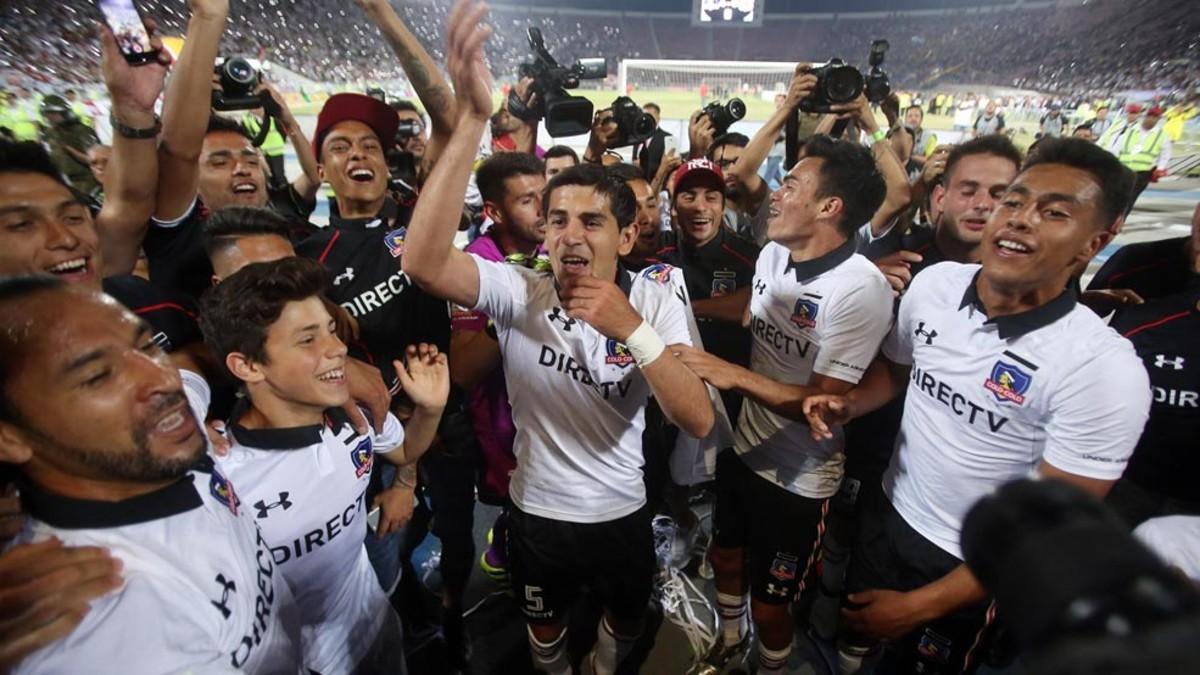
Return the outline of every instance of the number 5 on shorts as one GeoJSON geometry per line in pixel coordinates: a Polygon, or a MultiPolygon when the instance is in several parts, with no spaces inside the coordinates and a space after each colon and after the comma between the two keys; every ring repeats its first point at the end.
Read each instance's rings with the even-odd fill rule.
{"type": "Polygon", "coordinates": [[[526,611],[533,613],[540,613],[544,611],[544,599],[539,595],[544,590],[539,586],[527,586],[525,588],[526,611]]]}

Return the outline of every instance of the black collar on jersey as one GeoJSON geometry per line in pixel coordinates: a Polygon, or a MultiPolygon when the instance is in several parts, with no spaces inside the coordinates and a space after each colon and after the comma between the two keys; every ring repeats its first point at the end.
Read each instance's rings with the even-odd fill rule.
{"type": "Polygon", "coordinates": [[[375,216],[370,218],[344,218],[337,214],[331,212],[329,219],[329,226],[340,229],[361,229],[366,225],[376,220],[384,221],[377,226],[384,233],[388,232],[394,228],[393,224],[400,214],[400,207],[390,196],[385,198],[383,206],[375,216]]]}
{"type": "Polygon", "coordinates": [[[852,236],[844,244],[821,256],[813,259],[801,262],[796,262],[792,260],[789,253],[784,272],[794,271],[797,282],[802,282],[815,277],[836,267],[850,258],[856,251],[856,240],[852,236]]]}
{"type": "Polygon", "coordinates": [[[146,494],[116,502],[78,499],[56,495],[42,490],[29,481],[23,479],[19,482],[22,504],[31,516],[56,528],[67,530],[115,528],[163,519],[201,507],[203,503],[194,484],[194,476],[188,474],[167,486],[146,494]]]}
{"type": "Polygon", "coordinates": [[[679,242],[680,249],[701,257],[714,257],[721,249],[730,230],[723,226],[719,226],[717,234],[707,242],[697,247],[690,246],[681,239],[679,242]]]}
{"type": "MultiPolygon", "coordinates": [[[[632,287],[633,274],[629,270],[622,261],[618,261],[615,282],[624,295],[629,298],[632,287]]],[[[556,295],[561,287],[556,277],[554,281],[556,295]]]]}
{"type": "MultiPolygon", "coordinates": [[[[1078,302],[1078,284],[1071,284],[1059,295],[1047,303],[1019,313],[997,317],[984,322],[996,324],[1000,339],[1007,339],[1020,336],[1046,326],[1064,317],[1072,311],[1078,302]]],[[[976,272],[964,293],[959,310],[972,306],[986,315],[986,309],[978,295],[977,284],[982,270],[976,272]]]]}
{"type": "Polygon", "coordinates": [[[332,409],[325,410],[325,424],[286,428],[246,428],[238,423],[249,407],[249,400],[243,397],[235,406],[230,418],[229,430],[235,440],[241,445],[249,448],[261,450],[294,450],[322,443],[322,431],[327,426],[336,433],[340,432],[343,424],[349,424],[349,418],[342,409],[332,409]]]}

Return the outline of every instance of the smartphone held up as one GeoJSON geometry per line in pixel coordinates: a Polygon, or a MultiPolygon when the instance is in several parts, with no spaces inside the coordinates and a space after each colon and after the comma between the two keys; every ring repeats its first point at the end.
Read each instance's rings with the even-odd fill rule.
{"type": "Polygon", "coordinates": [[[97,0],[97,4],[114,35],[119,48],[126,61],[133,65],[145,64],[157,60],[158,50],[151,46],[151,40],[133,0],[97,0]]]}

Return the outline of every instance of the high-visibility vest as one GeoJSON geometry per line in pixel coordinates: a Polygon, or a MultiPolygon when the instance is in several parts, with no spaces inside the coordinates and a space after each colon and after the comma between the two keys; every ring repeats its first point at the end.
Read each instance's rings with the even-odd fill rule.
{"type": "Polygon", "coordinates": [[[93,127],[94,125],[93,119],[90,113],[82,102],[77,102],[71,104],[72,112],[82,123],[89,127],[93,127]]]}
{"type": "Polygon", "coordinates": [[[1119,158],[1122,163],[1134,172],[1144,172],[1149,171],[1155,166],[1165,138],[1165,131],[1161,125],[1156,128],[1148,131],[1140,126],[1126,133],[1119,158]],[[1147,144],[1145,139],[1149,134],[1153,134],[1153,138],[1147,144]]]}
{"type": "Polygon", "coordinates": [[[18,101],[10,103],[5,115],[5,121],[1,126],[6,126],[11,130],[17,141],[38,141],[40,134],[35,115],[31,114],[29,106],[26,102],[18,101]]]}
{"type": "MultiPolygon", "coordinates": [[[[281,156],[285,153],[286,141],[279,131],[278,125],[272,120],[271,128],[260,147],[265,156],[281,156]]],[[[259,133],[261,123],[254,114],[246,114],[243,119],[243,125],[253,138],[259,133]]]]}

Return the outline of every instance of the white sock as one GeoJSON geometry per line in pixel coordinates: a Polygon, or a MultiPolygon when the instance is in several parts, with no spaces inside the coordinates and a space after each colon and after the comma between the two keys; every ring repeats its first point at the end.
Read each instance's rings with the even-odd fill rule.
{"type": "Polygon", "coordinates": [[[617,636],[609,624],[606,617],[602,617],[597,632],[597,642],[593,649],[594,659],[592,663],[594,675],[613,675],[617,667],[631,651],[636,641],[636,637],[617,636]]]}
{"type": "Polygon", "coordinates": [[[536,669],[548,675],[571,675],[571,668],[566,647],[566,630],[564,629],[556,639],[549,643],[542,643],[535,636],[530,627],[528,633],[534,665],[536,669]]]}
{"type": "Polygon", "coordinates": [[[718,592],[718,610],[720,615],[724,645],[729,646],[736,645],[747,633],[749,628],[747,612],[748,600],[746,595],[735,595],[718,592]]]}
{"type": "Polygon", "coordinates": [[[759,654],[759,666],[758,673],[765,675],[779,673],[783,673],[786,667],[788,658],[792,650],[792,646],[790,643],[782,649],[778,650],[772,650],[768,648],[760,642],[758,650],[759,654]]]}

